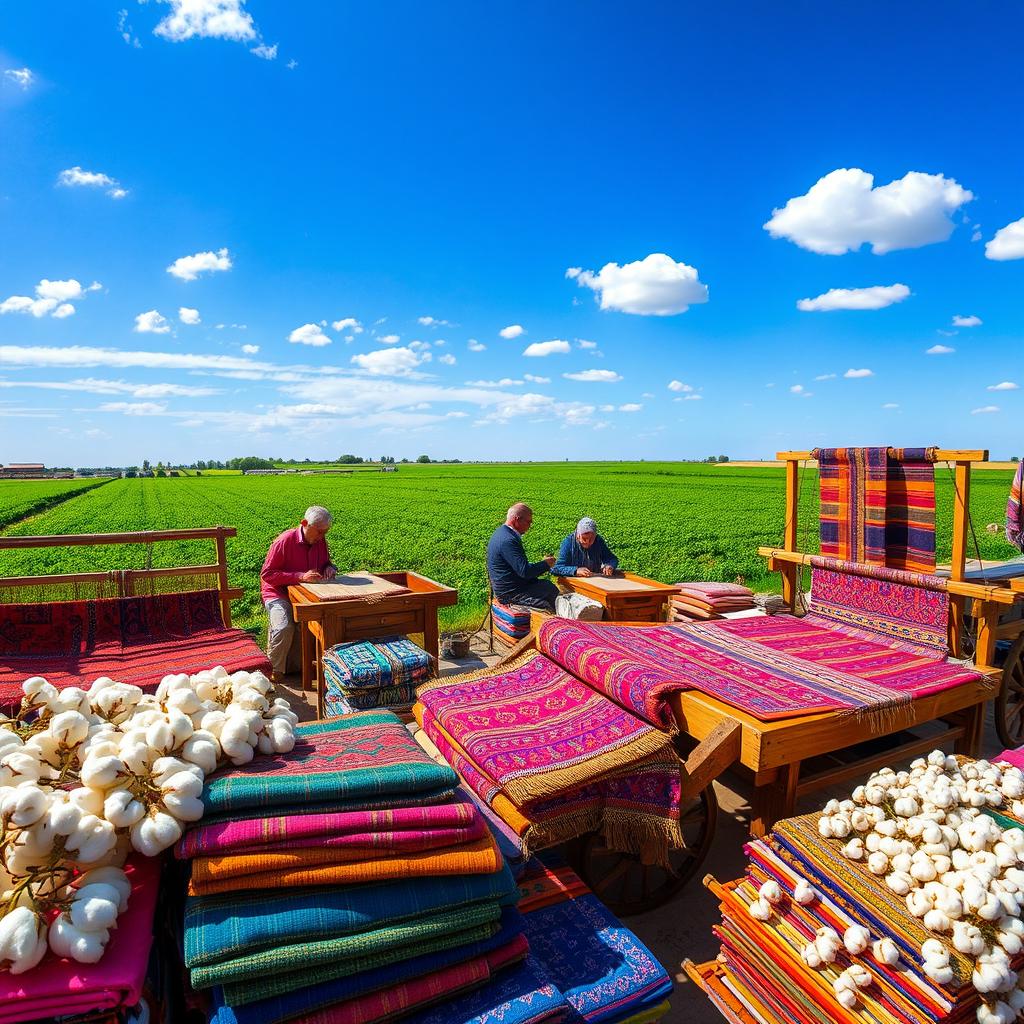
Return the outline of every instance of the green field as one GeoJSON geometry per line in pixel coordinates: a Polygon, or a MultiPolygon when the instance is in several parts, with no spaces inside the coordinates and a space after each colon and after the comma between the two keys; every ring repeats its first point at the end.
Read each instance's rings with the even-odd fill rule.
{"type": "Polygon", "coordinates": [[[0,480],[0,529],[47,510],[73,496],[103,485],[106,481],[81,479],[77,480],[0,480]]]}
{"type": "MultiPolygon", "coordinates": [[[[777,589],[777,578],[767,573],[756,547],[781,543],[784,508],[783,472],[778,467],[732,468],[683,463],[557,463],[403,466],[398,474],[356,473],[349,476],[307,477],[213,476],[114,480],[5,528],[4,534],[56,534],[229,525],[239,528],[228,548],[231,582],[245,590],[245,598],[234,605],[237,624],[262,628],[265,622],[259,595],[259,571],[269,543],[280,531],[297,523],[308,504],[324,504],[336,515],[329,541],[334,559],[341,569],[412,569],[460,590],[460,604],[444,613],[444,627],[476,625],[482,616],[487,592],[484,553],[488,537],[512,502],[523,499],[535,508],[535,524],[525,541],[531,559],[553,551],[582,515],[593,516],[624,567],[662,580],[742,578],[757,589],[777,589]]],[[[0,576],[142,567],[147,552],[141,548],[79,548],[0,553],[0,576]]],[[[971,509],[983,558],[1008,558],[1018,553],[1001,536],[1011,472],[1001,470],[974,473],[971,509]],[[985,529],[999,523],[997,534],[985,529]]],[[[0,523],[12,523],[40,500],[39,487],[95,487],[87,481],[28,483],[0,481],[0,523]]],[[[802,477],[800,544],[806,550],[816,546],[817,474],[807,470],[802,477]]],[[[209,562],[212,543],[194,542],[154,546],[153,566],[209,562]]],[[[948,558],[951,541],[952,489],[947,470],[938,468],[938,555],[948,558]]]]}

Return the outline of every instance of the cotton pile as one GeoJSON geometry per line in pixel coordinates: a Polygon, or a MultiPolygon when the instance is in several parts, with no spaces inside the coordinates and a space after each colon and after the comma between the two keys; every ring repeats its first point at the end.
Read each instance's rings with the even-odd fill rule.
{"type": "Polygon", "coordinates": [[[781,821],[767,838],[749,844],[746,877],[723,886],[709,883],[720,898],[723,918],[716,932],[722,943],[721,963],[702,976],[716,1005],[730,1021],[773,1022],[783,1015],[799,1024],[850,1024],[867,1021],[907,1024],[1012,1024],[1024,1007],[1024,927],[1019,916],[1024,892],[1024,831],[1020,824],[1024,776],[1014,765],[945,756],[938,750],[901,773],[883,768],[843,801],[831,800],[821,812],[781,821]]]}
{"type": "Polygon", "coordinates": [[[326,685],[324,705],[325,717],[332,718],[358,711],[387,708],[401,714],[409,712],[414,701],[416,686],[433,675],[434,669],[431,658],[426,652],[406,638],[396,637],[339,644],[328,649],[322,659],[324,680],[326,685]]]}
{"type": "Polygon", "coordinates": [[[754,592],[745,586],[737,584],[710,582],[683,582],[678,584],[679,591],[671,597],[671,617],[672,621],[709,620],[721,618],[723,613],[749,610],[754,608],[754,592]]]}
{"type": "Polygon", "coordinates": [[[529,608],[517,605],[506,605],[495,599],[491,605],[493,623],[492,632],[495,638],[509,645],[513,645],[528,636],[530,632],[530,619],[531,613],[529,608]]]}
{"type": "Polygon", "coordinates": [[[212,994],[215,1024],[261,1024],[344,1020],[352,1024],[371,1024],[486,984],[494,974],[522,960],[526,954],[514,880],[475,804],[458,793],[455,772],[429,759],[394,713],[374,710],[297,728],[294,751],[211,776],[203,793],[208,815],[177,844],[176,856],[191,861],[191,879],[185,913],[184,954],[193,988],[212,994]]]}

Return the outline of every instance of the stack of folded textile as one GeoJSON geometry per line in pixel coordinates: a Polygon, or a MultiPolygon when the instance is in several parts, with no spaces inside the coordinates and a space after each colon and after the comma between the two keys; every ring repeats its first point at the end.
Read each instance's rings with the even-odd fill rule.
{"type": "Polygon", "coordinates": [[[407,715],[415,699],[415,686],[433,675],[432,660],[426,652],[406,638],[396,637],[339,644],[325,651],[322,663],[326,686],[324,707],[327,719],[357,711],[385,708],[407,715]]]}
{"type": "Polygon", "coordinates": [[[480,1024],[497,1021],[507,1024],[547,1024],[558,1021],[595,1024],[637,1024],[656,1021],[668,1012],[672,982],[663,968],[633,933],[621,925],[568,867],[555,864],[549,866],[533,858],[520,882],[520,910],[531,952],[523,963],[486,987],[410,1018],[408,1024],[480,1024]]]}
{"type": "Polygon", "coordinates": [[[747,844],[748,866],[745,877],[724,885],[705,879],[721,902],[722,924],[714,930],[723,945],[718,962],[688,967],[726,1019],[737,1024],[770,1024],[783,1018],[802,1024],[967,1024],[1011,1024],[1024,1006],[1024,950],[1020,908],[1024,837],[1017,814],[1024,781],[1018,769],[934,753],[905,772],[884,770],[853,792],[853,801],[830,801],[822,812],[780,821],[766,838],[747,844]]]}
{"type": "Polygon", "coordinates": [[[737,584],[710,582],[683,582],[676,585],[681,589],[671,599],[672,621],[704,620],[717,619],[727,612],[745,611],[754,607],[754,592],[747,587],[737,584]]]}
{"type": "Polygon", "coordinates": [[[522,960],[526,953],[514,881],[474,803],[456,795],[456,773],[428,758],[394,713],[360,712],[334,721],[298,727],[295,750],[211,775],[203,794],[207,816],[182,839],[175,854],[193,862],[185,919],[184,950],[194,989],[212,989],[216,1024],[275,1024],[293,1020],[309,1024],[335,1020],[371,1024],[485,985],[496,971],[522,960]]]}
{"type": "Polygon", "coordinates": [[[495,599],[492,603],[492,633],[499,640],[509,645],[513,645],[529,635],[531,610],[525,606],[515,605],[506,605],[495,599]]]}
{"type": "Polygon", "coordinates": [[[618,706],[539,653],[531,652],[495,673],[431,681],[419,688],[414,714],[429,739],[475,793],[518,835],[526,851],[540,850],[594,831],[600,832],[611,849],[637,854],[650,863],[667,864],[669,850],[682,844],[679,826],[680,775],[678,759],[667,735],[618,706]]]}

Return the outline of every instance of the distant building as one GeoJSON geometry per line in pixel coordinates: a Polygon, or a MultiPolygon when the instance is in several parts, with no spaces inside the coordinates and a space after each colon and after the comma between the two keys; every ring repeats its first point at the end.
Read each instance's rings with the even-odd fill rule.
{"type": "Polygon", "coordinates": [[[18,463],[5,466],[0,466],[0,478],[13,479],[19,479],[44,478],[52,474],[48,473],[44,464],[23,464],[18,463]]]}

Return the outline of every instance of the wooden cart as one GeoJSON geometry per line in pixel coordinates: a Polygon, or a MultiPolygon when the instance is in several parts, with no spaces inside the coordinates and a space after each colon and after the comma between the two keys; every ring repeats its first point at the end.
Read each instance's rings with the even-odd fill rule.
{"type": "Polygon", "coordinates": [[[556,581],[561,589],[578,593],[600,603],[604,609],[604,619],[611,621],[656,622],[665,620],[665,606],[671,595],[678,592],[678,586],[664,583],[630,572],[623,572],[611,577],[598,576],[586,577],[557,577],[556,581]]]}

